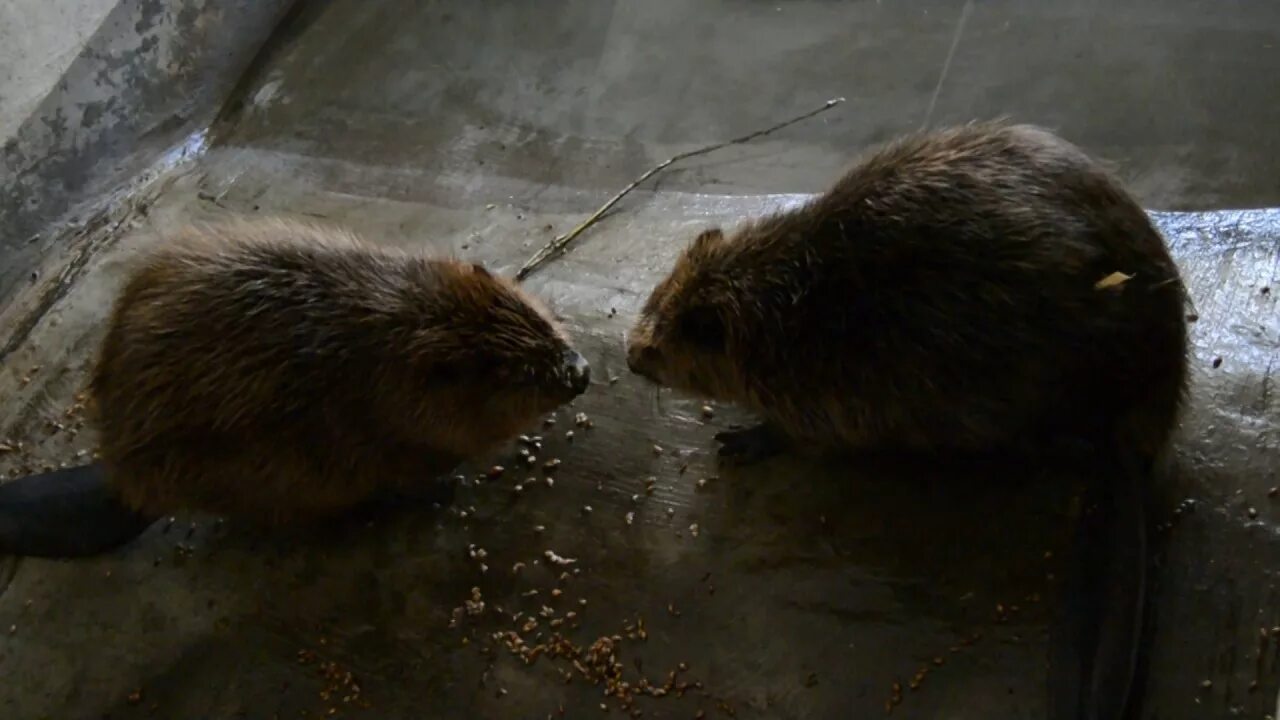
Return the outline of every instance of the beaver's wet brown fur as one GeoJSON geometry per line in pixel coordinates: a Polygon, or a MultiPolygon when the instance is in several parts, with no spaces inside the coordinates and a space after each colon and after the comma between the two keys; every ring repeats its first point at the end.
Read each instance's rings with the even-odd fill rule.
{"type": "Polygon", "coordinates": [[[323,516],[356,506],[378,492],[419,484],[512,436],[536,418],[585,391],[590,371],[547,310],[513,284],[474,264],[373,247],[346,231],[279,220],[230,222],[186,231],[147,257],[129,279],[113,311],[90,386],[108,483],[130,507],[152,517],[184,509],[243,515],[274,521],[323,516]]]}
{"type": "MultiPolygon", "coordinates": [[[[1024,445],[1055,431],[1089,435],[1121,431],[1147,457],[1162,449],[1175,426],[1187,376],[1184,289],[1175,265],[1146,214],[1112,176],[1077,148],[1042,128],[988,121],[910,136],[870,153],[827,192],[801,207],[747,223],[728,236],[715,228],[699,234],[652,293],[627,341],[631,369],[665,386],[744,405],[764,417],[769,434],[782,436],[805,448],[877,448],[972,451],[1024,445]]],[[[747,451],[744,434],[727,433],[725,452],[747,451]]]]}

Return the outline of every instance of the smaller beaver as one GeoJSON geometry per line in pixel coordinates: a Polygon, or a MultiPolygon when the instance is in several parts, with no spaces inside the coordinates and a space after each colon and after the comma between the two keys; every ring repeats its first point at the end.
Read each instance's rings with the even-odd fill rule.
{"type": "Polygon", "coordinates": [[[89,387],[102,462],[50,476],[29,477],[0,486],[0,552],[63,557],[104,552],[138,535],[154,518],[179,511],[204,511],[275,523],[329,517],[393,492],[412,495],[464,459],[483,453],[588,388],[590,368],[545,307],[513,284],[472,263],[426,257],[367,244],[350,232],[280,220],[238,221],[185,231],[146,257],[125,284],[111,316],[89,387]]]}
{"type": "MultiPolygon", "coordinates": [[[[1062,690],[1055,712],[1065,717],[1104,717],[1127,701],[1143,596],[1146,490],[1155,459],[1164,452],[1184,401],[1187,372],[1186,290],[1161,236],[1120,183],[1080,149],[1044,129],[995,120],[916,134],[871,152],[826,192],[801,207],[746,223],[730,235],[713,228],[698,235],[647,299],[627,341],[630,370],[661,385],[742,405],[764,417],[762,426],[719,434],[722,455],[749,462],[787,447],[819,450],[881,450],[976,453],[1046,449],[1054,438],[1084,439],[1102,450],[1111,473],[1100,491],[1119,530],[1137,549],[1113,549],[1138,567],[1113,569],[1115,582],[1132,583],[1101,610],[1113,636],[1079,641],[1112,656],[1089,660],[1090,648],[1076,648],[1083,686],[1062,690]]],[[[1076,578],[1091,592],[1106,593],[1093,578],[1076,578]]]]}

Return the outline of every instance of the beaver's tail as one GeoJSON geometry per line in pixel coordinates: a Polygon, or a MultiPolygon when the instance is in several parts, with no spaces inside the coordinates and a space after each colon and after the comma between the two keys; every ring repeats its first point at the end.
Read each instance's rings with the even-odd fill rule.
{"type": "Polygon", "coordinates": [[[0,485],[0,554],[53,558],[73,558],[102,554],[121,546],[137,537],[155,521],[136,512],[124,504],[107,483],[103,467],[99,463],[15,479],[0,485]]]}
{"type": "Polygon", "coordinates": [[[1147,612],[1148,575],[1151,553],[1148,520],[1155,469],[1155,461],[1125,442],[1115,441],[1104,449],[1102,462],[1087,484],[1082,512],[1067,562],[1059,614],[1054,627],[1050,664],[1050,719],[1055,720],[1120,720],[1134,715],[1140,702],[1139,682],[1147,612]]]}

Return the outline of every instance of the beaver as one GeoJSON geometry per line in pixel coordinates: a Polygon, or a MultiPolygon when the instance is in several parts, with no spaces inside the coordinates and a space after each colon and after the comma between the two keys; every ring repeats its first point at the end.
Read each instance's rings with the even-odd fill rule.
{"type": "Polygon", "coordinates": [[[97,464],[48,477],[32,476],[0,486],[0,550],[15,554],[66,557],[104,552],[136,536],[156,518],[179,511],[201,511],[277,524],[331,517],[391,492],[411,494],[463,460],[485,452],[588,388],[591,370],[546,307],[512,283],[473,263],[375,247],[348,230],[277,220],[236,220],[185,229],[142,260],[125,283],[111,314],[88,388],[101,458],[97,464]]]}
{"type": "Polygon", "coordinates": [[[1129,703],[1141,628],[1148,554],[1145,511],[1158,461],[1166,452],[1187,394],[1187,334],[1184,283],[1160,233],[1115,176],[1085,152],[1046,129],[999,119],[909,134],[869,152],[826,192],[797,208],[747,222],[729,234],[715,227],[697,234],[646,300],[626,342],[630,370],[660,385],[743,406],[763,417],[761,425],[719,433],[720,455],[732,462],[753,462],[782,450],[953,453],[1038,453],[1065,438],[1098,449],[1108,472],[1085,493],[1093,512],[1078,555],[1090,559],[1067,585],[1077,614],[1058,665],[1051,705],[1058,717],[1117,717],[1129,703]],[[1098,549],[1104,536],[1116,544],[1098,549]],[[1095,610],[1106,617],[1080,618],[1095,610]]]}

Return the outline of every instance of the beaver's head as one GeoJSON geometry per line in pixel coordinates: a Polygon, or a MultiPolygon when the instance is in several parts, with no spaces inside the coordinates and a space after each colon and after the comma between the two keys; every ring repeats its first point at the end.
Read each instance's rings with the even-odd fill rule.
{"type": "Polygon", "coordinates": [[[711,398],[734,400],[739,394],[738,369],[733,360],[735,341],[732,318],[736,316],[732,277],[726,271],[725,252],[728,242],[719,228],[701,232],[680,256],[670,274],[656,286],[644,304],[641,315],[627,337],[627,361],[631,371],[657,384],[711,398]]]}
{"type": "Polygon", "coordinates": [[[590,384],[590,369],[586,359],[572,347],[567,336],[548,310],[537,300],[506,279],[492,274],[478,264],[450,262],[436,264],[437,290],[430,302],[430,320],[418,329],[413,345],[428,385],[426,401],[436,406],[425,408],[425,415],[441,419],[433,433],[441,436],[443,447],[469,455],[513,436],[538,418],[584,393],[590,384]]]}

